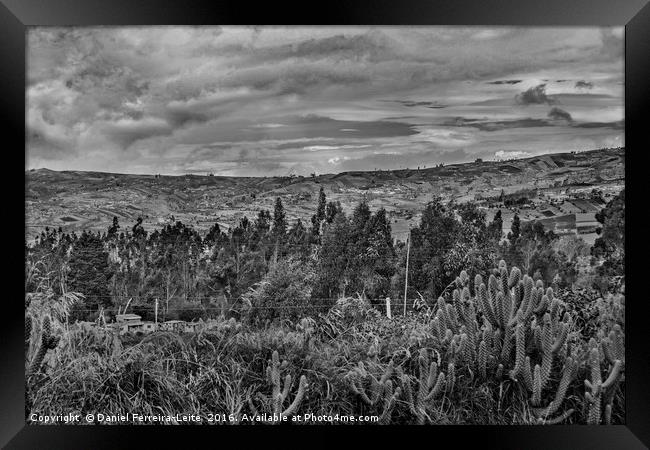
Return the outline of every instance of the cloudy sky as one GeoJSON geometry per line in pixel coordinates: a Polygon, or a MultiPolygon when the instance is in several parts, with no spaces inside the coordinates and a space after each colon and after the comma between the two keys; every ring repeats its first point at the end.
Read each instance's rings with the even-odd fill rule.
{"type": "Polygon", "coordinates": [[[27,131],[28,168],[136,173],[183,174],[187,173],[252,176],[322,173],[423,166],[486,159],[521,157],[538,154],[624,145],[623,28],[365,27],[168,27],[102,28],[33,28],[28,32],[27,131]]]}

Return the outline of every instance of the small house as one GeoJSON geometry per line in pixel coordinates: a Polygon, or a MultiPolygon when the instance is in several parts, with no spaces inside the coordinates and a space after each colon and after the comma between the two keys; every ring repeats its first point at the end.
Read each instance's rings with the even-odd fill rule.
{"type": "Polygon", "coordinates": [[[169,331],[173,331],[180,332],[184,331],[184,322],[179,320],[170,320],[161,324],[161,329],[169,331]]]}
{"type": "Polygon", "coordinates": [[[119,323],[125,323],[140,322],[142,317],[136,314],[119,314],[117,315],[116,316],[116,322],[119,323]]]}
{"type": "Polygon", "coordinates": [[[119,324],[119,333],[122,334],[139,332],[143,332],[143,322],[139,321],[127,321],[119,324]]]}
{"type": "Polygon", "coordinates": [[[153,322],[152,322],[146,321],[148,322],[143,322],[142,329],[143,332],[147,333],[152,332],[156,330],[156,324],[153,322]]]}
{"type": "Polygon", "coordinates": [[[196,332],[200,324],[201,323],[195,322],[185,322],[184,325],[184,332],[188,333],[192,332],[196,332]]]}

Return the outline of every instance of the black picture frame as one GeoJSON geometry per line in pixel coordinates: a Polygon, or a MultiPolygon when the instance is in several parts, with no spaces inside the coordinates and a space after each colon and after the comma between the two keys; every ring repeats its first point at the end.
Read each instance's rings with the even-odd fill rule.
{"type": "MultiPolygon", "coordinates": [[[[650,7],[645,0],[470,0],[332,1],[315,4],[280,4],[269,2],[254,6],[245,2],[206,0],[184,1],[174,0],[0,0],[0,109],[5,159],[3,177],[13,188],[25,171],[24,159],[14,158],[25,141],[25,39],[27,26],[148,25],[268,24],[333,25],[340,24],[381,25],[625,25],[625,108],[626,178],[628,213],[626,233],[631,244],[626,252],[628,302],[626,310],[626,425],[610,426],[560,425],[548,426],[457,426],[423,427],[400,431],[387,427],[373,427],[371,436],[381,438],[390,436],[413,441],[421,432],[425,445],[477,445],[500,448],[525,449],[635,449],[650,446],[650,390],[647,385],[650,366],[647,335],[648,305],[641,276],[642,264],[635,264],[645,252],[643,235],[636,238],[632,228],[641,229],[645,159],[650,147],[646,124],[650,107],[650,7]]],[[[23,243],[20,239],[10,239],[5,244],[5,286],[11,286],[13,292],[4,296],[0,334],[3,360],[0,364],[0,445],[7,449],[26,448],[109,448],[133,446],[132,435],[145,436],[148,448],[163,442],[195,446],[199,438],[225,446],[225,435],[275,434],[280,427],[217,427],[105,427],[26,426],[24,418],[24,358],[21,341],[23,334],[22,307],[18,300],[22,267],[16,261],[23,243]]],[[[293,427],[288,437],[268,436],[269,439],[291,439],[284,444],[309,445],[315,433],[322,433],[323,427],[293,427]]],[[[24,200],[5,189],[11,208],[4,216],[9,223],[24,213],[24,200]]],[[[326,433],[338,439],[339,429],[351,435],[363,430],[356,427],[327,427],[326,433]]]]}

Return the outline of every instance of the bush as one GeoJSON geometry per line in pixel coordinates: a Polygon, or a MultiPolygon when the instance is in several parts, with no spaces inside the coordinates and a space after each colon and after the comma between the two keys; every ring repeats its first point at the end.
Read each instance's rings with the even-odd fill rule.
{"type": "Polygon", "coordinates": [[[275,266],[262,280],[257,287],[246,293],[243,297],[248,306],[246,313],[249,319],[255,323],[280,319],[286,319],[295,320],[305,316],[315,315],[319,312],[317,304],[313,304],[310,300],[312,287],[315,276],[313,268],[300,259],[289,259],[278,262],[275,266]]]}

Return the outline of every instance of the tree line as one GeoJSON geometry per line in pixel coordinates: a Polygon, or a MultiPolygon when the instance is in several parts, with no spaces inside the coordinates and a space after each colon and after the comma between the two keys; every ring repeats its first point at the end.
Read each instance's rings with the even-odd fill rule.
{"type": "MultiPolygon", "coordinates": [[[[217,222],[203,236],[191,226],[175,220],[151,232],[145,231],[141,217],[132,226],[123,228],[116,216],[107,231],[73,233],[47,228],[26,249],[27,270],[37,269],[47,275],[44,281],[54,293],[79,292],[85,297],[72,308],[70,320],[94,320],[101,311],[109,315],[126,308],[151,320],[157,302],[159,319],[179,318],[185,320],[219,314],[247,314],[258,320],[296,317],[325,311],[340,297],[359,295],[373,303],[383,303],[386,297],[404,300],[407,243],[393,240],[390,221],[384,208],[372,212],[366,201],[360,201],[349,215],[345,213],[340,203],[329,201],[322,187],[309,224],[298,219],[289,224],[281,199],[277,197],[273,211],[260,210],[255,218],[242,217],[235,227],[223,230],[217,222]]],[[[538,222],[523,222],[515,215],[510,231],[504,236],[501,210],[488,222],[485,212],[472,203],[456,204],[435,199],[424,207],[420,223],[410,230],[410,247],[407,298],[432,302],[447,289],[461,270],[471,273],[484,273],[496,266],[500,258],[546,283],[571,286],[576,276],[576,256],[557,248],[558,236],[538,222]]],[[[610,261],[601,270],[605,275],[622,274],[624,240],[621,227],[624,222],[624,195],[623,191],[596,217],[603,225],[603,231],[593,250],[595,259],[610,261]]],[[[27,285],[27,292],[37,287],[27,285]]]]}

